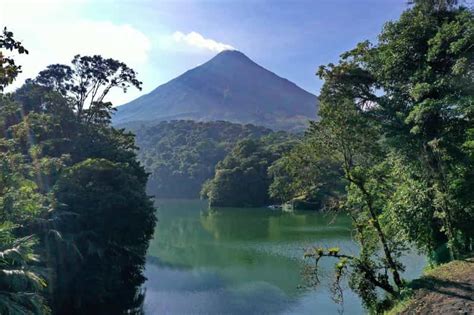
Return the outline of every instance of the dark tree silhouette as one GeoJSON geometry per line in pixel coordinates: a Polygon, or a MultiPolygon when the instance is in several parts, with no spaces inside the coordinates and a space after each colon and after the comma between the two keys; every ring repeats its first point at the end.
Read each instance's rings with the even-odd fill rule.
{"type": "Polygon", "coordinates": [[[55,64],[48,66],[45,70],[41,71],[35,80],[35,83],[52,89],[73,100],[77,117],[85,122],[104,123],[110,122],[111,114],[114,109],[111,103],[105,101],[106,96],[114,88],[118,88],[125,92],[132,86],[140,90],[142,83],[136,78],[137,74],[134,70],[130,68],[124,63],[111,58],[104,58],[100,55],[88,56],[84,56],[76,55],[72,61],[72,66],[60,64],[55,64]]]}

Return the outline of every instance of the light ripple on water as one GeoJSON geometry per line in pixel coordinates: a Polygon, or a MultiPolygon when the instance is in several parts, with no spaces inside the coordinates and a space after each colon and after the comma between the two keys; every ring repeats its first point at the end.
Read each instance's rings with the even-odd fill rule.
{"type": "Polygon", "coordinates": [[[348,254],[355,254],[357,251],[357,245],[354,243],[348,243],[347,241],[341,242],[330,239],[321,239],[317,241],[309,239],[306,241],[302,240],[292,241],[243,241],[239,242],[235,241],[230,243],[222,244],[223,247],[230,248],[234,250],[242,250],[246,251],[250,250],[260,254],[280,256],[296,260],[303,261],[303,257],[305,250],[314,246],[320,246],[324,248],[335,247],[339,247],[344,252],[348,254]]]}

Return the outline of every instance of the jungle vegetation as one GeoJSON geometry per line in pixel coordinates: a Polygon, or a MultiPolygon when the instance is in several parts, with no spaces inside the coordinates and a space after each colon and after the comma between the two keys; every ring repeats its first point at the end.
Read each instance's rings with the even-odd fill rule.
{"type": "MultiPolygon", "coordinates": [[[[342,299],[341,279],[347,276],[351,288],[361,296],[366,307],[375,312],[381,312],[407,293],[406,281],[401,277],[404,269],[399,257],[412,247],[427,255],[433,265],[472,254],[474,235],[474,131],[473,119],[474,109],[474,18],[472,10],[453,0],[416,0],[396,21],[386,23],[376,43],[362,42],[351,50],[342,54],[338,63],[320,67],[318,74],[325,82],[320,95],[320,122],[312,123],[303,141],[304,145],[290,152],[284,162],[290,170],[306,163],[314,166],[311,178],[315,186],[324,185],[336,169],[345,185],[345,196],[338,199],[338,207],[352,218],[356,239],[360,246],[359,255],[344,254],[337,248],[326,248],[317,245],[307,250],[305,256],[314,263],[311,280],[318,283],[317,266],[321,259],[335,259],[335,299],[342,299]]],[[[294,187],[311,187],[304,172],[289,172],[294,187]]]]}
{"type": "Polygon", "coordinates": [[[274,202],[269,193],[269,189],[272,179],[268,171],[270,166],[293,147],[297,141],[296,137],[285,132],[276,132],[257,139],[246,139],[238,142],[231,152],[221,161],[216,165],[214,177],[205,183],[201,192],[202,196],[208,199],[210,207],[256,207],[269,205],[274,202]]]}
{"type": "Polygon", "coordinates": [[[197,122],[189,120],[176,120],[155,123],[137,122],[121,125],[136,134],[136,143],[139,148],[138,158],[150,174],[148,185],[148,193],[158,198],[199,198],[202,185],[207,180],[213,177],[217,163],[225,158],[239,140],[246,139],[257,139],[263,136],[271,134],[273,131],[267,128],[249,124],[245,125],[237,124],[224,121],[202,122],[197,122]]]}
{"type": "MultiPolygon", "coordinates": [[[[433,265],[472,255],[474,236],[474,81],[474,12],[455,0],[414,0],[398,20],[386,23],[375,43],[362,42],[343,54],[337,63],[319,67],[317,74],[325,82],[320,95],[319,121],[312,123],[302,139],[250,125],[243,126],[224,123],[166,122],[138,130],[139,157],[146,169],[137,160],[133,135],[110,125],[113,104],[103,101],[111,89],[141,88],[135,72],[119,61],[98,56],[75,56],[71,65],[52,65],[15,92],[0,94],[0,314],[84,314],[103,314],[107,304],[107,313],[141,313],[144,255],[155,224],[154,209],[146,193],[147,171],[152,173],[149,191],[161,197],[197,196],[204,182],[203,193],[214,206],[257,206],[300,198],[327,201],[331,208],[346,213],[352,220],[355,239],[361,250],[355,255],[317,245],[306,250],[305,257],[311,261],[309,276],[313,284],[318,284],[318,263],[323,259],[335,259],[334,296],[340,302],[343,298],[341,282],[344,277],[371,312],[381,313],[409,293],[400,257],[414,248],[427,256],[433,265]]],[[[0,57],[0,90],[10,84],[21,69],[10,56],[0,57]]],[[[0,47],[6,51],[29,52],[5,29],[0,37],[0,47]]]]}
{"type": "MultiPolygon", "coordinates": [[[[134,138],[132,134],[110,127],[112,104],[104,101],[110,90],[142,87],[134,71],[122,62],[97,56],[77,56],[72,61],[71,65],[52,65],[12,93],[0,93],[0,314],[141,314],[143,273],[146,250],[156,222],[152,201],[144,191],[148,175],[136,159],[134,138]]],[[[0,56],[0,91],[13,82],[21,68],[7,52],[29,53],[21,43],[15,40],[13,33],[5,28],[0,36],[0,48],[8,54],[0,56]]]]}

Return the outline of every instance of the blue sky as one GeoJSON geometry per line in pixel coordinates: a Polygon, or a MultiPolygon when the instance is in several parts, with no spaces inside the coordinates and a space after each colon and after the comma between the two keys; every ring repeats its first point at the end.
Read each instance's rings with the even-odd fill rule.
{"type": "Polygon", "coordinates": [[[32,54],[19,57],[25,71],[16,84],[18,85],[27,77],[33,76],[48,64],[69,61],[75,53],[88,54],[98,53],[122,60],[137,69],[144,84],[143,92],[133,91],[125,95],[114,93],[111,100],[119,105],[153,89],[157,86],[206,61],[223,49],[232,47],[243,52],[256,62],[279,75],[292,81],[308,91],[318,94],[322,82],[314,75],[319,65],[337,61],[340,54],[364,39],[374,40],[385,22],[396,19],[407,6],[407,0],[297,0],[289,1],[241,0],[187,1],[116,0],[1,0],[4,8],[0,13],[0,23],[6,24],[29,49],[32,54]]]}

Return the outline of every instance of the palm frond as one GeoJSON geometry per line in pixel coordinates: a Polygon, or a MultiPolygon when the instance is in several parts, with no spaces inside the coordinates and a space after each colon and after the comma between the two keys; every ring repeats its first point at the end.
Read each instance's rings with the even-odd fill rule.
{"type": "Polygon", "coordinates": [[[17,291],[39,291],[46,287],[46,282],[34,272],[28,270],[18,269],[9,269],[11,270],[4,269],[0,269],[0,284],[2,288],[8,288],[8,291],[16,292],[17,291]]]}
{"type": "Polygon", "coordinates": [[[19,238],[15,238],[12,231],[18,226],[8,222],[0,223],[0,314],[16,315],[31,314],[38,315],[49,314],[50,311],[40,293],[46,286],[46,281],[34,271],[35,266],[31,266],[30,263],[38,261],[38,256],[34,254],[33,248],[37,242],[35,236],[27,236],[19,238]]]}
{"type": "Polygon", "coordinates": [[[35,293],[15,293],[0,291],[0,314],[17,315],[31,314],[34,315],[47,315],[51,313],[50,309],[46,305],[44,300],[39,294],[35,293]]]}

